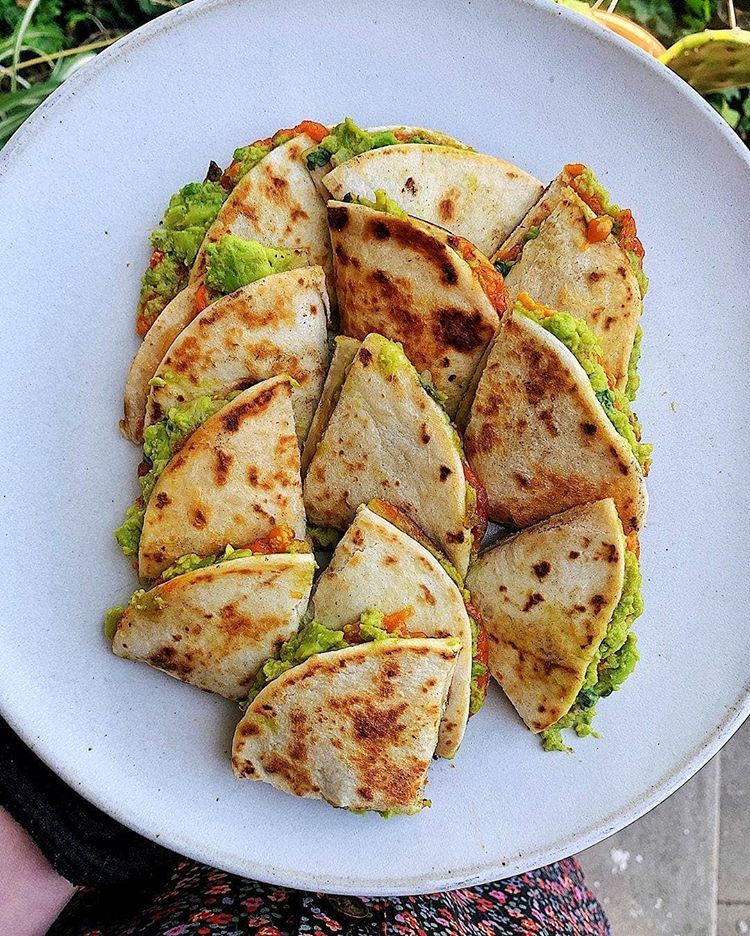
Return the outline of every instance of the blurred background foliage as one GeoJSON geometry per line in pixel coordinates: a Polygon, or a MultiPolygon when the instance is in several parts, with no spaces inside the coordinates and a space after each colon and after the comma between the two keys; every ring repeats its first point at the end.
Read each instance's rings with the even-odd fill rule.
{"type": "MultiPolygon", "coordinates": [[[[116,39],[145,22],[187,0],[0,0],[0,147],[36,107],[71,74],[116,39]]],[[[642,25],[668,47],[683,36],[719,24],[717,0],[620,0],[616,10],[642,25]]],[[[750,146],[750,89],[741,90],[733,89],[710,95],[706,98],[750,146]]]]}

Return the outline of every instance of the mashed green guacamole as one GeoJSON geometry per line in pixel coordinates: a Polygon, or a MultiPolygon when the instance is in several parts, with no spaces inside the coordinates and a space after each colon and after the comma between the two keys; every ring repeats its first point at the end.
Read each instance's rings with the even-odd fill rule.
{"type": "Polygon", "coordinates": [[[158,478],[184,439],[229,401],[203,396],[170,409],[166,418],[146,428],[144,435],[144,458],[150,467],[147,473],[139,478],[142,492],[141,499],[127,509],[123,523],[115,531],[115,536],[125,556],[137,556],[146,506],[158,478]]]}
{"type": "Polygon", "coordinates": [[[298,265],[302,262],[294,251],[276,247],[268,247],[255,240],[246,240],[234,235],[226,235],[216,242],[208,245],[206,249],[207,266],[205,280],[206,284],[213,292],[225,295],[267,276],[275,273],[284,272],[298,265]]]}
{"type": "Polygon", "coordinates": [[[635,400],[641,381],[638,371],[638,367],[641,355],[641,350],[643,334],[640,324],[637,329],[629,360],[627,380],[625,394],[630,402],[635,400]]]}
{"type": "Polygon", "coordinates": [[[639,442],[640,426],[633,415],[628,393],[610,389],[605,371],[598,359],[601,353],[598,339],[585,322],[565,312],[556,312],[550,316],[537,309],[528,309],[518,301],[513,310],[531,319],[562,342],[575,356],[588,376],[595,394],[617,432],[627,441],[640,465],[645,469],[649,462],[653,446],[639,442]]]}
{"type": "Polygon", "coordinates": [[[142,279],[138,310],[139,319],[150,325],[174,296],[187,284],[188,272],[193,263],[208,228],[213,222],[227,196],[225,188],[213,182],[208,181],[201,183],[190,183],[172,196],[162,221],[162,226],[153,231],[150,238],[154,251],[151,262],[142,279]]]}
{"type": "MultiPolygon", "coordinates": [[[[351,645],[344,636],[343,630],[332,630],[316,620],[312,620],[301,628],[295,635],[285,642],[276,658],[269,659],[261,667],[249,691],[248,701],[252,701],[264,687],[290,669],[302,663],[310,657],[317,654],[345,648],[351,645]]],[[[384,617],[383,613],[375,609],[367,609],[360,617],[359,631],[364,643],[388,639],[397,640],[400,636],[389,633],[381,627],[384,617]]]]}
{"type": "Polygon", "coordinates": [[[318,146],[308,152],[306,159],[308,168],[311,170],[325,166],[330,162],[333,166],[337,166],[355,156],[374,149],[401,143],[416,143],[449,146],[464,149],[470,149],[458,141],[442,134],[425,131],[405,131],[406,139],[399,139],[392,130],[368,131],[360,127],[348,116],[343,122],[335,126],[329,135],[324,138],[318,146]]]}
{"type": "Polygon", "coordinates": [[[374,193],[375,197],[374,201],[361,196],[356,196],[349,194],[345,196],[344,201],[357,204],[404,219],[408,217],[407,213],[399,206],[397,202],[389,197],[384,189],[376,189],[374,193]]]}
{"type": "Polygon", "coordinates": [[[583,684],[570,710],[555,724],[539,734],[545,750],[571,750],[563,741],[561,731],[567,728],[573,729],[579,737],[597,734],[592,726],[598,701],[620,688],[634,669],[639,658],[637,650],[637,637],[629,631],[633,623],[643,613],[642,579],[638,558],[631,552],[626,550],[623,591],[609,623],[604,637],[586,673],[583,684]]]}
{"type": "MultiPolygon", "coordinates": [[[[160,596],[140,588],[132,594],[127,606],[149,613],[154,613],[159,611],[163,605],[163,600],[160,596]]],[[[121,618],[126,610],[126,606],[116,606],[111,608],[105,613],[104,632],[108,640],[112,641],[121,618]]]]}

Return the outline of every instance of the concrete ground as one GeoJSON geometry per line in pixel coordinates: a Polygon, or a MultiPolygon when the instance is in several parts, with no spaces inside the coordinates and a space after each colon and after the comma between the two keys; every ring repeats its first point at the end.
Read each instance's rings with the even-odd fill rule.
{"type": "Polygon", "coordinates": [[[621,832],[578,855],[590,885],[600,899],[610,919],[613,936],[744,936],[750,933],[750,719],[720,753],[690,781],[657,808],[621,832]]]}

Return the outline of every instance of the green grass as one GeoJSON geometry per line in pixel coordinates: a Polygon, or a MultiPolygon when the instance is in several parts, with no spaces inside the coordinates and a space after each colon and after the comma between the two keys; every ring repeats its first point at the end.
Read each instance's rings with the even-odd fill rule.
{"type": "MultiPolygon", "coordinates": [[[[145,22],[187,0],[34,0],[0,0],[0,148],[36,107],[70,75],[116,39],[145,22]]],[[[716,24],[716,0],[620,0],[618,11],[641,23],[667,46],[684,35],[716,24]]],[[[706,98],[750,146],[750,90],[732,89],[706,98]]]]}

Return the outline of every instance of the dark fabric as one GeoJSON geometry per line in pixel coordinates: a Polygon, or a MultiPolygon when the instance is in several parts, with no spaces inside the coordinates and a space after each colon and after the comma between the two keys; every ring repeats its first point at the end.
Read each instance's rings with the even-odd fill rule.
{"type": "Polygon", "coordinates": [[[120,890],[116,906],[100,893],[85,890],[75,897],[47,936],[251,936],[611,936],[605,914],[585,884],[579,865],[571,858],[527,874],[483,886],[439,894],[398,898],[344,898],[287,890],[244,879],[187,860],[180,863],[162,890],[147,894],[132,888],[120,890]]]}
{"type": "Polygon", "coordinates": [[[120,826],[81,798],[40,762],[0,718],[0,804],[27,829],[57,872],[76,885],[88,885],[77,893],[47,936],[298,936],[505,936],[610,936],[609,925],[599,904],[586,886],[579,866],[572,858],[506,881],[446,893],[402,898],[346,898],[276,888],[184,860],[120,826]]]}
{"type": "Polygon", "coordinates": [[[4,721],[0,718],[0,804],[27,830],[47,859],[57,872],[75,885],[104,885],[158,878],[162,880],[175,867],[177,856],[131,832],[95,808],[64,783],[29,750],[4,721]]]}

